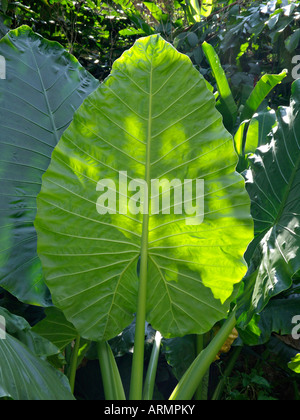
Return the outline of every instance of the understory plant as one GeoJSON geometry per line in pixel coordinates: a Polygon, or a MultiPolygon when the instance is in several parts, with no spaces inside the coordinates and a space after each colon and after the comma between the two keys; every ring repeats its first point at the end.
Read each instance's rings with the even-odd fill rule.
{"type": "Polygon", "coordinates": [[[24,320],[3,309],[0,315],[6,320],[7,340],[1,340],[0,396],[23,399],[73,399],[76,372],[85,355],[94,348],[98,357],[106,399],[117,400],[126,398],[114,351],[118,338],[134,325],[133,354],[129,398],[133,400],[152,399],[162,341],[194,336],[198,354],[182,376],[169,398],[173,400],[199,398],[201,384],[224,343],[236,327],[247,336],[249,330],[259,331],[257,313],[263,311],[271,298],[288,290],[299,276],[299,231],[297,199],[300,153],[297,135],[299,84],[295,81],[291,106],[278,114],[279,128],[266,149],[258,149],[249,160],[248,172],[243,176],[235,170],[239,161],[231,134],[224,127],[222,114],[217,111],[211,87],[193,66],[191,60],[157,35],[141,38],[114,63],[111,74],[101,85],[87,72],[59,44],[47,41],[25,26],[7,34],[0,42],[0,53],[6,60],[6,80],[0,80],[1,136],[0,286],[27,304],[45,307],[45,318],[32,329],[24,320]],[[155,338],[148,368],[144,373],[145,329],[151,326],[155,338]],[[271,168],[279,186],[276,192],[266,169],[275,155],[278,163],[278,173],[271,168]],[[178,192],[180,187],[194,182],[188,202],[178,192]],[[33,397],[39,380],[35,371],[44,369],[45,385],[33,397]],[[283,277],[279,285],[267,274],[268,264],[283,277]],[[267,247],[279,249],[266,262],[264,251],[267,247]],[[21,376],[29,378],[34,387],[22,387],[21,376]],[[67,378],[57,370],[67,362],[67,378]],[[219,327],[217,334],[209,334],[217,323],[219,327]],[[19,362],[23,351],[28,361],[19,362]],[[160,184],[156,193],[149,187],[160,184]],[[261,218],[261,214],[269,214],[271,219],[261,218]],[[285,143],[279,142],[284,134],[285,143]]]}

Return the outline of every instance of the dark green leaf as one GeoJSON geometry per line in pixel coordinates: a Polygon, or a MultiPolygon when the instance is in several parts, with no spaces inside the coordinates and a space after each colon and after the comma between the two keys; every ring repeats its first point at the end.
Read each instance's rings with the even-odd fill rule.
{"type": "Polygon", "coordinates": [[[40,359],[28,349],[25,345],[10,335],[6,333],[6,339],[0,341],[0,358],[1,362],[0,373],[0,397],[9,397],[15,400],[73,400],[74,398],[70,390],[67,378],[60,372],[52,367],[46,362],[40,359]]]}
{"type": "Polygon", "coordinates": [[[0,140],[1,153],[0,160],[0,285],[22,301],[28,303],[48,306],[51,302],[49,291],[45,285],[40,261],[36,252],[36,233],[33,224],[36,213],[36,197],[40,190],[42,176],[49,164],[52,151],[64,130],[68,127],[75,111],[87,95],[100,84],[82,68],[74,57],[69,54],[57,43],[47,41],[27,27],[24,26],[7,34],[0,42],[0,54],[6,59],[6,80],[0,80],[0,123],[1,127],[0,140]]]}
{"type": "Polygon", "coordinates": [[[248,322],[255,312],[260,312],[265,306],[271,297],[291,287],[293,277],[299,276],[300,268],[300,121],[300,79],[293,83],[290,107],[281,107],[277,113],[278,127],[273,134],[270,144],[259,147],[254,155],[249,157],[251,168],[246,174],[248,191],[252,201],[252,213],[255,223],[255,247],[252,247],[252,255],[250,268],[245,280],[247,290],[247,283],[252,284],[255,280],[255,285],[251,292],[252,296],[244,307],[244,313],[248,313],[248,322]]]}
{"type": "Polygon", "coordinates": [[[76,338],[78,334],[76,330],[72,324],[68,321],[60,310],[54,307],[50,307],[45,309],[46,317],[32,328],[32,331],[36,333],[45,338],[51,342],[61,350],[63,349],[76,338]]]}

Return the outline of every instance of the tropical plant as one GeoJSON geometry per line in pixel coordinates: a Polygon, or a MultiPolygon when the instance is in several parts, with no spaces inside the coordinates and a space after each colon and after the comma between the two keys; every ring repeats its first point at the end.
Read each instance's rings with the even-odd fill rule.
{"type": "Polygon", "coordinates": [[[220,115],[214,109],[214,100],[205,83],[188,58],[179,54],[159,37],[154,36],[137,42],[134,47],[115,62],[111,76],[83,105],[53,153],[50,166],[43,179],[43,187],[38,199],[38,216],[35,223],[39,234],[39,253],[54,302],[84,337],[101,343],[114,337],[132,322],[134,311],[137,315],[132,380],[132,398],[140,399],[142,390],[143,354],[145,319],[165,337],[207,332],[218,320],[226,317],[235,284],[241,280],[244,271],[243,254],[251,237],[251,224],[248,211],[248,198],[243,189],[243,180],[234,170],[236,163],[231,138],[223,128],[220,115]],[[149,187],[152,179],[171,181],[176,178],[203,179],[207,184],[204,202],[205,221],[199,226],[181,214],[148,214],[155,201],[148,191],[144,199],[135,195],[129,200],[134,218],[121,211],[124,190],[117,198],[117,210],[98,216],[96,209],[99,181],[104,178],[114,181],[120,191],[119,173],[124,170],[129,180],[143,179],[149,187]],[[186,155],[186,162],[179,163],[177,158],[179,150],[186,155]],[[134,200],[145,206],[142,215],[135,207],[134,200]],[[238,224],[239,229],[236,241],[231,229],[238,224]],[[200,145],[202,150],[195,158],[195,151],[200,145]],[[216,166],[211,168],[210,163],[213,158],[216,166]],[[218,265],[214,262],[218,253],[218,265]]]}
{"type": "MultiPolygon", "coordinates": [[[[0,56],[5,57],[7,79],[0,80],[1,132],[0,232],[0,323],[6,320],[6,340],[0,340],[0,398],[25,399],[61,399],[86,398],[75,386],[77,367],[90,383],[102,378],[105,395],[97,394],[98,398],[130,399],[220,399],[224,390],[233,398],[272,398],[273,390],[257,365],[250,371],[232,375],[243,383],[240,394],[230,393],[228,378],[243,353],[242,346],[264,346],[293,384],[296,399],[299,380],[299,349],[291,337],[296,328],[292,320],[299,307],[299,213],[298,208],[299,141],[298,136],[299,80],[293,84],[290,105],[276,110],[275,90],[282,93],[281,85],[290,81],[280,64],[275,75],[267,65],[257,73],[254,86],[238,94],[236,80],[248,70],[242,66],[250,48],[256,55],[255,42],[268,42],[270,26],[287,23],[282,32],[286,48],[296,52],[298,35],[293,22],[298,7],[296,3],[219,2],[204,15],[196,2],[108,2],[101,8],[95,1],[88,2],[85,15],[83,2],[45,2],[46,25],[39,21],[40,4],[31,1],[30,7],[3,1],[0,31],[29,18],[52,39],[57,38],[97,75],[96,67],[87,64],[77,39],[69,42],[73,29],[57,21],[55,13],[63,13],[76,23],[89,16],[83,25],[86,40],[89,26],[102,31],[109,20],[114,22],[120,48],[115,56],[105,49],[112,63],[139,35],[151,35],[138,41],[114,63],[111,74],[101,86],[64,48],[39,36],[26,26],[10,32],[0,42],[0,56]],[[222,51],[224,28],[242,30],[237,23],[238,10],[247,32],[247,46],[240,46],[245,32],[239,32],[235,60],[238,72],[233,74],[222,51]],[[200,188],[193,203],[204,208],[193,220],[194,205],[183,207],[184,200],[176,201],[176,188],[184,180],[204,180],[204,194],[200,188]],[[235,326],[240,333],[215,393],[208,389],[209,368],[222,352],[227,352],[236,336],[235,326]],[[87,360],[98,362],[101,372],[94,368],[93,380],[83,367],[87,360]],[[160,371],[170,381],[162,394],[158,388],[160,371]],[[151,180],[163,180],[155,194],[148,188],[151,180]],[[252,27],[255,16],[267,24],[261,29],[252,27]],[[180,54],[157,34],[161,34],[187,55],[180,54]],[[50,9],[53,13],[56,30],[51,32],[50,9]],[[197,65],[206,63],[199,73],[188,57],[197,65]],[[253,236],[249,202],[255,227],[253,236]],[[23,386],[22,377],[29,378],[28,386],[23,386]],[[29,304],[42,305],[35,312],[29,304]],[[16,314],[26,316],[34,327],[16,314]],[[102,19],[105,11],[112,15],[102,19]],[[38,255],[35,226],[38,233],[38,255]]],[[[83,46],[95,61],[99,44],[83,46]]],[[[279,38],[270,38],[274,46],[279,38]]]]}
{"type": "MultiPolygon", "coordinates": [[[[111,77],[83,105],[52,155],[52,163],[44,178],[44,185],[63,189],[56,195],[44,188],[39,199],[41,209],[36,221],[40,234],[39,250],[54,302],[61,309],[83,337],[97,341],[107,396],[123,398],[124,394],[111,350],[105,341],[114,337],[133,321],[133,313],[137,312],[131,398],[141,398],[145,317],[166,336],[183,335],[191,332],[200,334],[210,329],[216,321],[226,318],[235,286],[241,279],[246,270],[243,254],[251,237],[251,222],[248,197],[244,189],[243,179],[235,172],[236,158],[230,136],[223,128],[220,115],[214,110],[214,99],[202,78],[186,56],[180,54],[156,35],[139,42],[115,64],[111,77]],[[105,176],[114,178],[121,164],[127,170],[129,179],[146,176],[146,180],[182,175],[190,179],[202,177],[207,183],[205,198],[205,222],[195,226],[179,215],[148,215],[130,217],[118,214],[96,219],[97,179],[105,176]],[[180,149],[185,150],[187,163],[178,164],[176,156],[180,149]],[[169,96],[173,85],[173,93],[167,106],[161,102],[167,88],[169,96]],[[63,186],[52,178],[57,169],[65,180],[63,186]],[[47,237],[55,227],[56,246],[52,247],[47,237]],[[57,272],[50,274],[48,262],[54,257],[57,272]],[[60,193],[70,193],[70,209],[65,207],[67,203],[60,193]],[[202,151],[197,158],[193,157],[196,146],[200,142],[202,151]],[[236,239],[232,234],[232,229],[237,224],[240,229],[236,239]],[[74,251],[83,240],[86,244],[80,253],[74,251]],[[101,115],[102,123],[91,112],[91,107],[101,115]],[[82,210],[74,211],[76,197],[82,210]],[[142,107],[136,112],[133,107],[137,100],[142,107]],[[115,164],[109,163],[111,153],[115,153],[115,164]],[[182,248],[174,241],[180,233],[182,248]],[[211,263],[219,252],[218,266],[211,263]],[[60,148],[72,147],[72,152],[62,152],[60,148]],[[184,105],[186,117],[178,117],[184,105]],[[94,237],[95,226],[100,230],[100,236],[94,237]],[[64,276],[65,282],[50,281],[64,276]],[[46,225],[50,218],[54,224],[50,229],[46,225]],[[177,88],[176,78],[181,81],[181,90],[177,88]],[[213,155],[216,167],[209,166],[213,155]],[[194,239],[200,235],[204,245],[194,239]],[[170,227],[178,226],[177,235],[170,227]],[[68,182],[75,183],[76,193],[68,182]],[[196,305],[190,305],[190,299],[195,299],[196,305]],[[52,218],[57,211],[62,217],[52,218]],[[199,254],[206,263],[199,263],[199,254]],[[183,135],[172,137],[181,130],[183,135]],[[64,242],[72,235],[72,242],[64,242]],[[63,227],[63,236],[57,233],[63,227]],[[188,246],[195,251],[187,253],[188,246]],[[112,246],[107,253],[107,243],[112,246]],[[63,202],[52,202],[57,198],[63,202]],[[49,203],[53,210],[47,210],[49,203]],[[130,89],[135,93],[129,96],[130,89]]],[[[36,155],[36,150],[27,146],[29,140],[43,145],[35,128],[46,129],[48,119],[51,124],[47,131],[57,140],[56,112],[66,100],[56,100],[54,109],[49,101],[52,97],[50,88],[65,74],[56,72],[53,79],[48,75],[46,86],[42,71],[45,59],[42,55],[44,40],[24,27],[9,34],[1,41],[5,56],[19,61],[19,52],[9,52],[13,44],[34,42],[26,51],[32,55],[10,68],[22,69],[21,83],[11,87],[7,81],[6,95],[19,97],[15,89],[24,90],[24,86],[35,87],[48,107],[44,112],[40,102],[33,106],[31,120],[24,107],[24,120],[32,121],[35,110],[40,109],[25,141],[22,129],[17,144],[2,141],[9,154],[11,148],[18,150],[24,140],[28,154],[19,155],[29,174],[33,166],[24,161],[36,155]],[[30,74],[24,77],[24,65],[32,70],[35,64],[43,90],[30,83],[30,74]],[[44,123],[37,120],[41,113],[45,119],[44,123]],[[38,47],[38,59],[33,51],[38,47]]],[[[23,228],[17,235],[21,242],[33,237],[33,241],[20,266],[40,263],[34,253],[34,232],[23,228]]],[[[218,352],[232,324],[233,314],[216,341],[214,351],[218,352]]],[[[22,200],[30,196],[34,205],[35,195],[28,191],[39,191],[40,180],[35,181],[31,179],[22,200]]],[[[94,90],[95,82],[83,73],[80,80],[84,87],[83,93],[94,90]]],[[[66,63],[71,59],[55,44],[51,44],[58,65],[62,53],[66,63]]],[[[2,254],[11,252],[3,261],[25,254],[5,245],[2,254]]],[[[73,90],[60,89],[68,98],[80,89],[74,72],[73,90]]],[[[70,122],[58,121],[62,132],[70,122]]],[[[11,186],[27,181],[23,178],[11,182],[11,186]]],[[[4,183],[2,197],[10,197],[4,183]]],[[[22,204],[18,214],[26,212],[27,204],[22,204]]],[[[10,272],[10,265],[1,264],[3,271],[10,272]]],[[[10,210],[14,197],[5,200],[10,210]]],[[[36,295],[44,296],[44,292],[34,288],[36,295]]],[[[13,160],[5,159],[7,165],[15,164],[13,160]]],[[[79,350],[79,337],[74,352],[79,350]]],[[[77,355],[72,370],[76,370],[77,355]]],[[[44,171],[50,161],[46,158],[44,171]]],[[[40,271],[36,276],[41,283],[40,271]]],[[[8,104],[3,99],[3,108],[8,104]]],[[[3,229],[8,227],[4,220],[3,229]]]]}
{"type": "Polygon", "coordinates": [[[247,250],[246,257],[250,269],[244,279],[245,287],[242,294],[243,303],[240,309],[241,318],[238,322],[240,337],[245,344],[252,346],[269,342],[272,333],[283,334],[291,334],[293,327],[292,319],[297,312],[299,291],[298,282],[299,272],[297,251],[299,247],[298,227],[299,223],[299,213],[297,209],[298,195],[297,191],[299,167],[298,157],[299,153],[298,125],[299,81],[295,81],[292,86],[292,94],[289,107],[280,107],[277,112],[267,107],[264,101],[267,96],[277,84],[282,82],[286,76],[285,72],[278,75],[265,75],[260,79],[242,108],[237,114],[232,92],[219,59],[212,46],[204,42],[203,49],[215,76],[220,99],[219,108],[223,115],[225,122],[229,123],[234,136],[236,150],[240,156],[239,170],[248,169],[244,174],[248,191],[252,202],[251,211],[255,224],[255,238],[247,250]],[[276,170],[274,166],[274,159],[276,163],[276,170]],[[274,315],[280,313],[280,317],[274,315]]]}
{"type": "Polygon", "coordinates": [[[296,283],[299,275],[299,203],[298,197],[300,157],[299,126],[299,107],[300,99],[299,92],[300,84],[298,80],[293,83],[290,107],[280,107],[276,114],[278,125],[271,135],[270,142],[266,145],[258,148],[255,153],[248,157],[252,165],[246,175],[248,192],[252,200],[252,213],[255,224],[255,238],[253,243],[249,248],[248,258],[250,262],[250,267],[244,282],[255,282],[254,289],[250,292],[252,296],[247,303],[246,318],[249,320],[253,314],[262,311],[269,299],[290,288],[296,283]]]}

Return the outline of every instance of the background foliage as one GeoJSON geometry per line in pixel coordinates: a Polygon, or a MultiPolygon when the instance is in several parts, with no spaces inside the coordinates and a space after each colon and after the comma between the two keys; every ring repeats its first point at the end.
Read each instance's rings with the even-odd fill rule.
{"type": "MultiPolygon", "coordinates": [[[[289,106],[293,80],[292,71],[295,64],[293,58],[300,54],[300,1],[279,0],[263,1],[243,0],[214,1],[211,8],[194,1],[175,0],[151,1],[108,0],[104,2],[99,0],[78,1],[62,0],[15,1],[0,0],[0,37],[4,36],[8,31],[25,24],[47,39],[57,41],[69,52],[97,79],[103,81],[110,72],[113,62],[141,36],[159,33],[181,52],[188,55],[196,67],[220,95],[220,86],[202,45],[205,41],[214,47],[226,76],[233,101],[236,105],[236,117],[229,131],[236,136],[243,122],[248,98],[264,74],[278,75],[287,69],[287,76],[282,78],[280,83],[271,85],[268,95],[259,103],[258,114],[251,115],[250,128],[243,133],[244,148],[240,155],[240,171],[249,166],[247,153],[254,152],[259,144],[250,142],[257,122],[266,121],[270,129],[259,140],[267,142],[267,135],[276,122],[275,112],[279,106],[289,106]]],[[[290,340],[291,329],[287,327],[291,317],[299,307],[299,275],[295,275],[291,286],[272,297],[259,316],[254,316],[246,329],[240,331],[239,341],[234,344],[246,343],[232,376],[224,382],[225,399],[299,399],[299,375],[296,367],[292,370],[286,366],[293,357],[296,365],[299,344],[290,340]],[[279,310],[282,315],[280,319],[274,316],[279,310]]],[[[155,392],[157,398],[167,398],[176,383],[196,355],[196,345],[193,335],[181,339],[163,340],[163,352],[160,358],[155,392]]],[[[82,341],[82,361],[78,371],[75,394],[79,399],[99,399],[103,398],[96,352],[93,346],[86,348],[82,341]]],[[[134,323],[111,342],[125,386],[129,376],[132,354],[134,323]]],[[[44,309],[24,304],[0,288],[0,305],[15,314],[24,317],[32,327],[45,316],[44,309]]],[[[61,360],[54,350],[41,352],[53,365],[62,367],[68,360],[71,342],[75,337],[69,330],[66,342],[65,360],[61,360]]],[[[212,367],[210,396],[212,396],[214,381],[219,375],[223,375],[228,356],[223,354],[220,361],[212,367]]],[[[154,331],[147,326],[145,365],[149,362],[151,345],[154,339],[154,331]]],[[[50,308],[50,315],[55,322],[65,323],[60,314],[52,313],[50,308]]],[[[37,332],[43,336],[43,328],[37,327],[37,332]]],[[[10,345],[15,344],[12,338],[10,345]]]]}

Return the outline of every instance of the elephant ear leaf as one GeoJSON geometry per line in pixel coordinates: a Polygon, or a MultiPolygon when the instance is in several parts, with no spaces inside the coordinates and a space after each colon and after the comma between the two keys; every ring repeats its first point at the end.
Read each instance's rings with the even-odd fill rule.
{"type": "Polygon", "coordinates": [[[38,211],[35,223],[38,234],[38,251],[54,302],[83,337],[95,340],[107,340],[119,334],[133,319],[133,315],[137,310],[140,258],[147,261],[147,295],[146,320],[166,337],[208,331],[215,322],[226,317],[235,284],[240,282],[247,270],[243,255],[253,236],[250,202],[242,176],[235,171],[237,160],[231,135],[224,128],[221,115],[215,110],[215,98],[207,88],[204,79],[194,67],[188,57],[179,53],[159,36],[153,35],[139,40],[115,62],[110,77],[94,92],[90,95],[75,114],[72,124],[65,132],[53,153],[51,163],[43,178],[42,188],[38,198],[38,211]],[[199,180],[200,190],[194,195],[200,214],[190,210],[191,201],[182,192],[185,181],[199,180]],[[165,188],[154,191],[149,187],[158,182],[165,188]],[[179,195],[175,201],[175,186],[179,195]]]}
{"type": "Polygon", "coordinates": [[[36,197],[40,190],[42,176],[49,164],[52,152],[60,137],[71,121],[74,113],[86,96],[100,84],[81,65],[56,42],[47,41],[27,27],[23,26],[10,32],[0,41],[0,55],[5,61],[5,79],[0,80],[0,147],[1,151],[0,162],[0,286],[12,293],[21,301],[28,303],[47,306],[51,303],[48,289],[45,284],[40,261],[36,253],[37,243],[36,233],[33,223],[36,213],[36,197]]]}
{"type": "MultiPolygon", "coordinates": [[[[249,157],[251,166],[246,175],[248,192],[252,200],[252,213],[255,224],[255,238],[249,249],[250,268],[245,279],[246,287],[248,294],[247,302],[243,306],[243,311],[248,314],[247,323],[255,312],[260,312],[266,305],[270,298],[289,288],[294,278],[299,275],[300,265],[300,111],[300,80],[293,82],[290,107],[281,107],[277,113],[278,126],[273,132],[270,143],[259,147],[253,155],[249,157]]],[[[245,325],[244,321],[240,325],[245,325]]]]}

